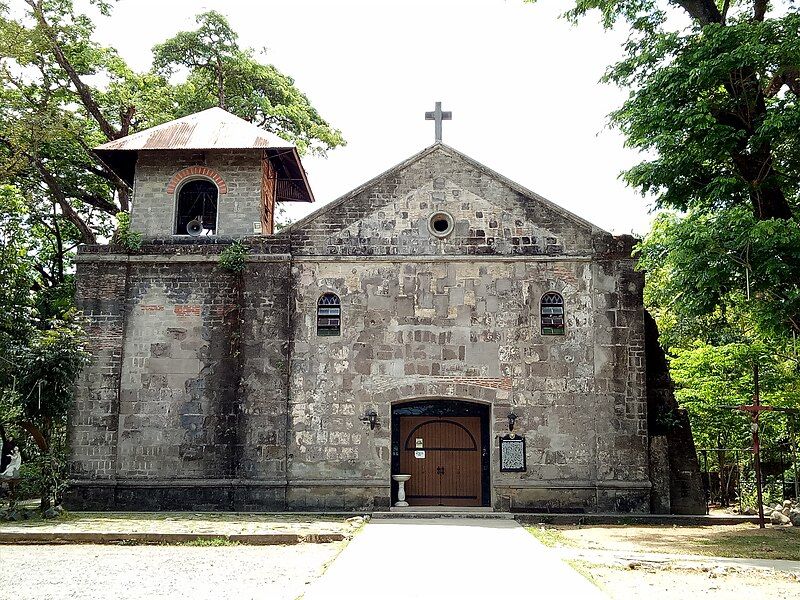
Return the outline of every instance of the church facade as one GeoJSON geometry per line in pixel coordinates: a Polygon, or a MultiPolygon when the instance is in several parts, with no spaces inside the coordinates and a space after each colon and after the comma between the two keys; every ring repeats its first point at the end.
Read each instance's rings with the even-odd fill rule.
{"type": "Polygon", "coordinates": [[[99,147],[98,155],[133,186],[132,227],[145,241],[135,252],[114,245],[82,247],[77,260],[77,303],[86,316],[93,359],[82,375],[70,424],[71,504],[89,508],[160,508],[262,510],[382,510],[400,501],[393,475],[411,475],[405,485],[406,501],[413,506],[473,506],[515,511],[650,512],[654,484],[648,420],[642,272],[636,271],[631,236],[615,237],[439,142],[283,230],[272,232],[275,202],[314,200],[296,150],[289,144],[216,108],[99,147]],[[238,252],[241,269],[220,259],[238,252]]]}

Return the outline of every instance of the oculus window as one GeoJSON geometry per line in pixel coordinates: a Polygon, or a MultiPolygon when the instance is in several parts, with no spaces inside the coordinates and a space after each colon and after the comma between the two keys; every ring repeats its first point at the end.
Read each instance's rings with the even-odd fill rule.
{"type": "Polygon", "coordinates": [[[430,216],[428,223],[428,228],[431,234],[442,239],[452,233],[454,225],[452,216],[445,212],[438,212],[430,216]]]}
{"type": "Polygon", "coordinates": [[[216,234],[217,224],[218,188],[213,182],[203,179],[197,179],[186,182],[178,191],[175,231],[175,235],[189,235],[196,236],[216,234]]]}
{"type": "Polygon", "coordinates": [[[339,297],[335,294],[331,293],[326,293],[319,297],[317,305],[317,336],[339,336],[341,332],[341,305],[339,297]]]}
{"type": "Polygon", "coordinates": [[[540,309],[541,311],[541,335],[563,335],[565,332],[564,307],[564,302],[563,298],[560,294],[553,292],[549,292],[542,296],[540,309]]]}

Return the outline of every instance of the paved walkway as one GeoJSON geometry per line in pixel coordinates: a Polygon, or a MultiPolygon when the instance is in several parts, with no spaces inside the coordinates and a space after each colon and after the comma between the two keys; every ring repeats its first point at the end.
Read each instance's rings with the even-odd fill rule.
{"type": "Polygon", "coordinates": [[[606,598],[597,588],[559,559],[554,552],[541,544],[519,524],[512,520],[451,518],[447,519],[391,519],[371,521],[348,546],[320,579],[312,584],[303,596],[304,600],[357,600],[361,599],[402,600],[455,598],[462,600],[513,597],[522,600],[538,598],[577,598],[588,600],[606,598]]]}

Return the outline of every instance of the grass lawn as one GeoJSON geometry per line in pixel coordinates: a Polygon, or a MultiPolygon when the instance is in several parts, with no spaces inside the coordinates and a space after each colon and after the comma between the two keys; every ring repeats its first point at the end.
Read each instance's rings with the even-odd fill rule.
{"type": "Polygon", "coordinates": [[[526,528],[544,545],[595,550],[609,550],[679,554],[687,554],[733,558],[779,559],[800,561],[800,527],[768,527],[762,531],[754,524],[743,524],[732,526],[717,525],[700,527],[628,526],[599,526],[579,527],[534,526],[526,528]]]}

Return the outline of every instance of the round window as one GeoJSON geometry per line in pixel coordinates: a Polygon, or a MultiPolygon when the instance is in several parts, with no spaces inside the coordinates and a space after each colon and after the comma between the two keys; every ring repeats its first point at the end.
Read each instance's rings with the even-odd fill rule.
{"type": "Polygon", "coordinates": [[[453,219],[450,214],[443,212],[437,212],[431,216],[428,223],[429,230],[435,237],[447,237],[453,230],[453,219]]]}

